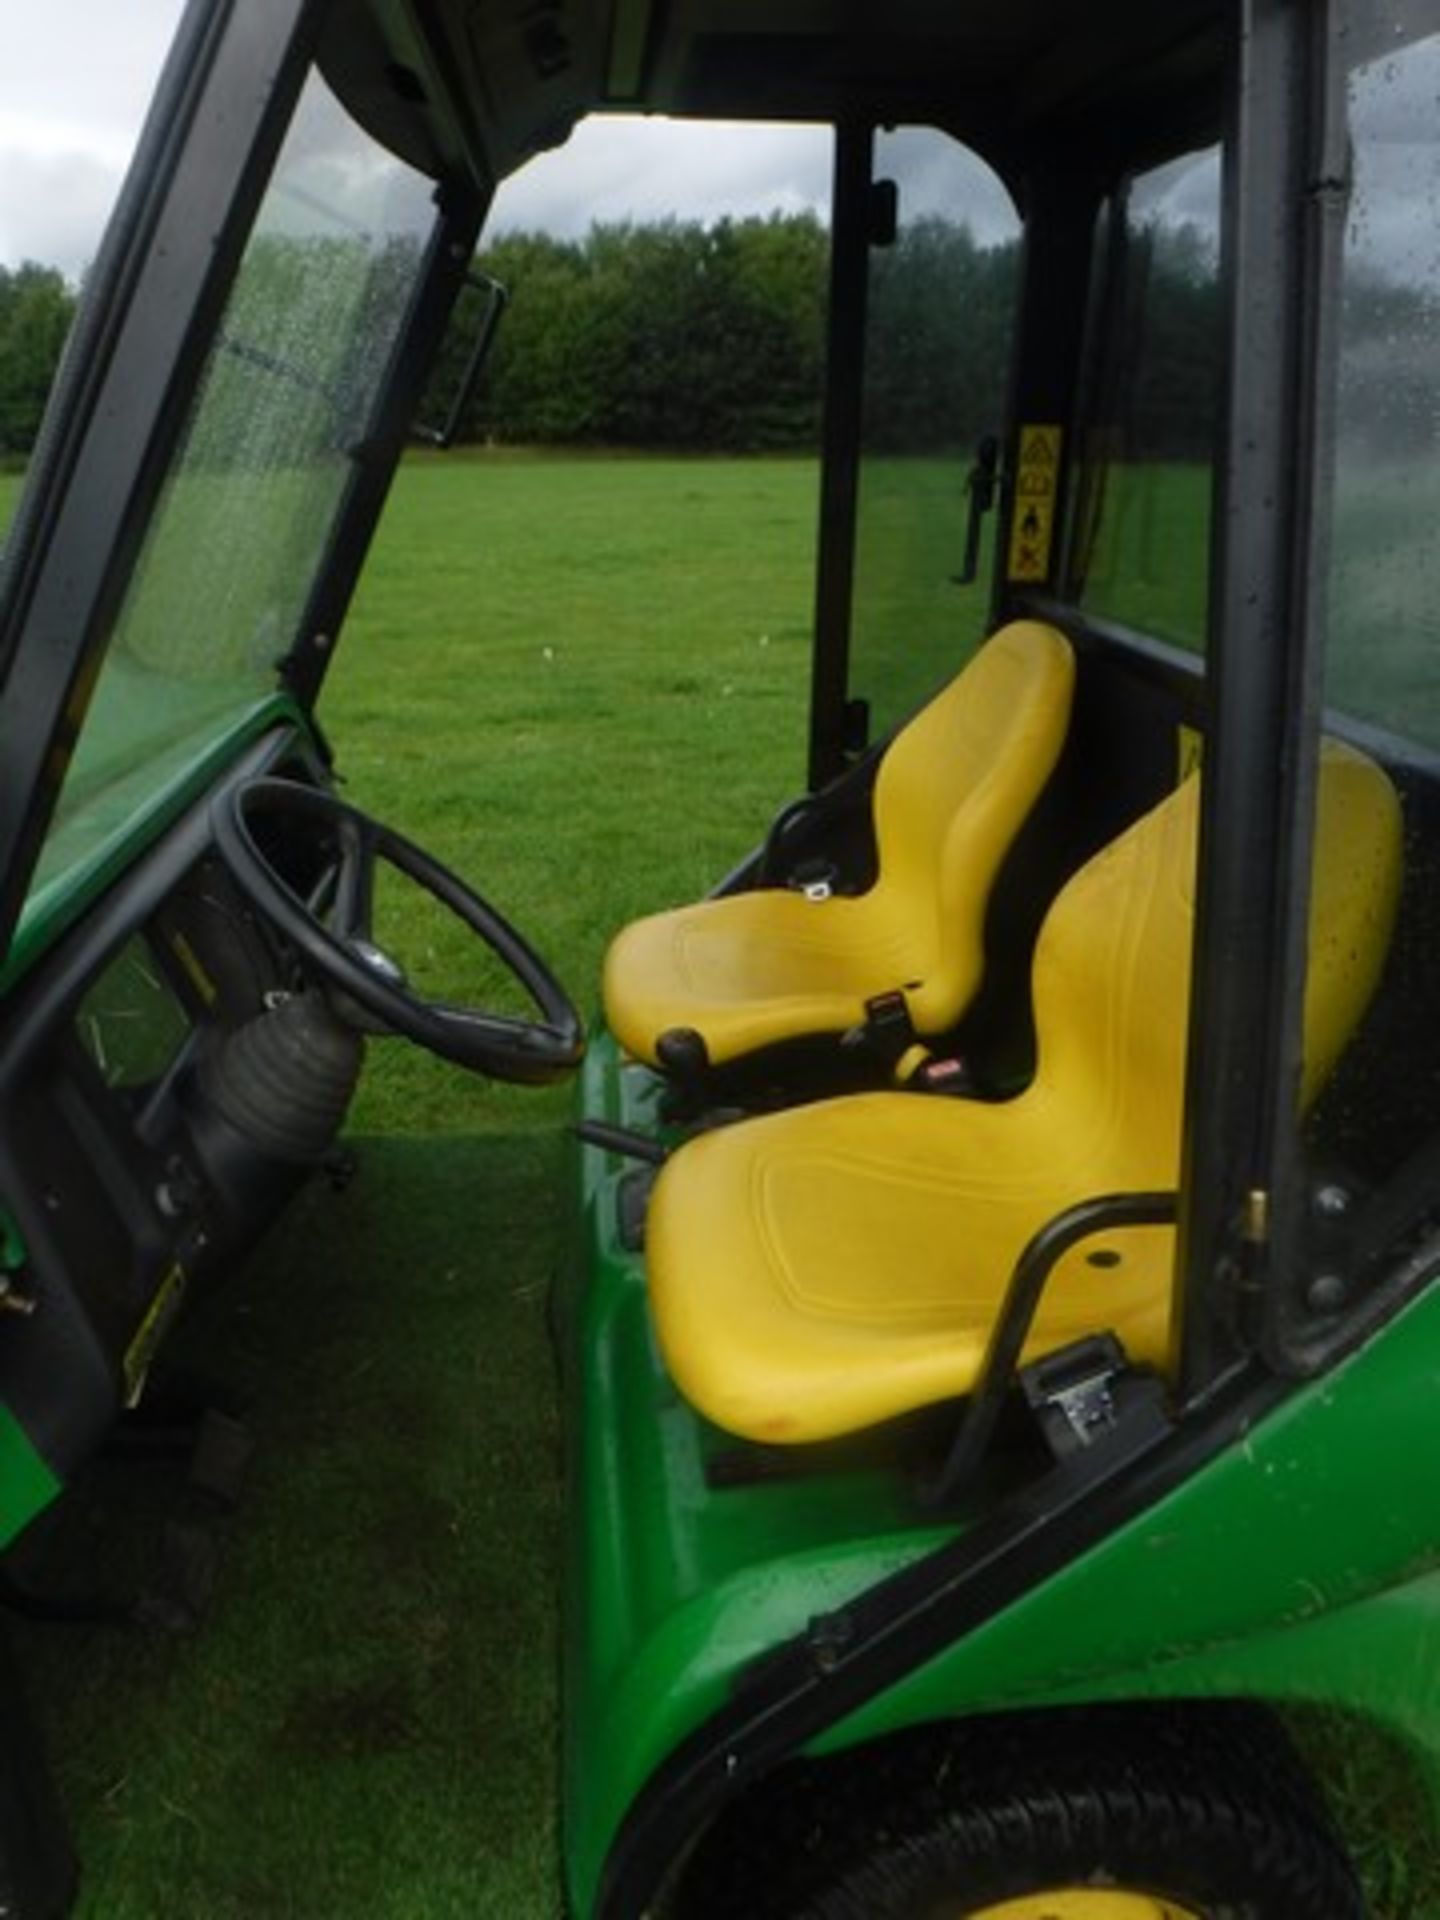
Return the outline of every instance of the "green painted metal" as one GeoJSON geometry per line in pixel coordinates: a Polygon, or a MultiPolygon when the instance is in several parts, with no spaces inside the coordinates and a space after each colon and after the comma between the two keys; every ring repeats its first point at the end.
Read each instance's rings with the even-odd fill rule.
{"type": "Polygon", "coordinates": [[[850,1745],[916,1722],[976,1710],[1116,1697],[1250,1694],[1324,1703],[1372,1716],[1422,1749],[1432,1769],[1440,1763],[1440,1563],[1428,1462],[1433,1457],[1437,1363],[1440,1358],[1440,1286],[1433,1286],[1333,1373],[1298,1390],[1291,1400],[1145,1515],[1116,1532],[1074,1565],[836,1728],[827,1746],[850,1745]]]}
{"type": "MultiPolygon", "coordinates": [[[[60,1490],[60,1482],[30,1443],[23,1429],[6,1408],[0,1405],[0,1551],[9,1544],[60,1490]]],[[[0,1277],[19,1273],[25,1266],[27,1248],[9,1209],[0,1204],[0,1277]]]]}
{"type": "MultiPolygon", "coordinates": [[[[831,1731],[816,1751],[848,1746],[922,1722],[978,1711],[1109,1698],[1237,1694],[1326,1703],[1368,1715],[1412,1743],[1440,1774],[1440,1565],[1426,1462],[1433,1446],[1435,1365],[1440,1358],[1440,1287],[1432,1288],[1334,1373],[1307,1386],[1148,1513],[831,1731]]],[[[605,1853],[630,1801],[677,1742],[717,1706],[752,1659],[954,1532],[919,1511],[903,1475],[877,1467],[716,1489],[705,1464],[729,1444],[680,1401],[653,1349],[644,1294],[643,1257],[619,1245],[616,1190],[636,1165],[584,1146],[576,1169],[580,1201],[572,1259],[558,1299],[571,1453],[566,1665],[565,1866],[575,1912],[589,1912],[605,1853]]],[[[657,1084],[600,1037],[579,1094],[583,1112],[658,1133],[657,1084]]]]}
{"type": "Polygon", "coordinates": [[[113,822],[105,817],[103,798],[95,803],[95,833],[87,854],[32,890],[9,948],[0,963],[0,997],[7,993],[64,931],[187,809],[235,756],[267,730],[286,724],[308,732],[305,713],[291,697],[275,692],[249,706],[196,749],[191,757],[136,805],[117,809],[113,822]]]}
{"type": "Polygon", "coordinates": [[[24,1266],[26,1258],[26,1246],[15,1219],[5,1205],[0,1202],[0,1274],[9,1274],[17,1272],[24,1266]]]}
{"type": "MultiPolygon", "coordinates": [[[[644,1292],[643,1259],[620,1245],[616,1211],[618,1185],[637,1165],[582,1146],[577,1170],[580,1198],[575,1247],[557,1299],[561,1353],[573,1362],[566,1380],[570,1525],[566,1587],[565,1846],[568,1887],[576,1913],[588,1912],[606,1849],[630,1799],[677,1741],[719,1703],[738,1667],[803,1628],[808,1616],[897,1569],[938,1543],[946,1531],[915,1511],[893,1471],[849,1471],[719,1490],[707,1483],[706,1462],[733,1444],[692,1413],[672,1387],[653,1347],[644,1292]]],[[[651,1133],[659,1131],[654,1076],[634,1066],[618,1067],[613,1040],[594,1040],[580,1094],[582,1111],[651,1133]]]]}
{"type": "Polygon", "coordinates": [[[23,1429],[6,1408],[0,1407],[0,1550],[4,1549],[61,1490],[61,1483],[31,1444],[23,1429]]]}
{"type": "MultiPolygon", "coordinates": [[[[1153,1668],[1136,1668],[1108,1679],[1105,1698],[1257,1697],[1284,1704],[1319,1704],[1355,1715],[1386,1731],[1408,1750],[1440,1816],[1440,1572],[1430,1571],[1345,1606],[1236,1641],[1167,1659],[1153,1668]]],[[[1057,1697],[1074,1701],[1098,1698],[1102,1690],[1090,1685],[1057,1697]]]]}

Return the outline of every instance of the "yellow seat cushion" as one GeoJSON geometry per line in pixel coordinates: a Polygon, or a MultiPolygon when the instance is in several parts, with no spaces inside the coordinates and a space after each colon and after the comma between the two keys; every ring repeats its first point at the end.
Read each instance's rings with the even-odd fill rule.
{"type": "Polygon", "coordinates": [[[1013,623],[987,641],[956,679],[897,734],[880,763],[873,802],[878,861],[877,881],[864,895],[812,900],[790,889],[767,888],[698,903],[636,921],[619,933],[606,956],[602,991],[607,1022],[625,1048],[653,1064],[658,1037],[671,1028],[695,1028],[716,1065],[785,1039],[844,1031],[862,1021],[868,998],[904,987],[912,1020],[920,1033],[939,1033],[956,1022],[981,982],[985,907],[999,864],[1054,767],[1068,726],[1075,668],[1069,643],[1055,629],[1029,621],[1013,623]]]}
{"type": "MultiPolygon", "coordinates": [[[[991,1105],[894,1093],[865,1094],[792,1109],[697,1136],[663,1168],[650,1205],[647,1250],[653,1317],[666,1363],[685,1396],[720,1427],[763,1442],[802,1442],[834,1436],[971,1389],[1015,1261],[1032,1234],[1063,1208],[1105,1192],[1176,1188],[1179,1178],[1199,792],[1195,775],[1076,874],[1053,905],[1037,946],[1033,980],[1040,1054],[1033,1084],[1012,1102],[991,1105]]],[[[1304,1098],[1312,1097],[1362,1014],[1380,974],[1398,896],[1402,847],[1398,801],[1384,772],[1356,751],[1327,741],[1322,756],[1306,1002],[1304,1098]]],[[[1174,1229],[1144,1228],[1109,1233],[1063,1256],[1048,1285],[1026,1352],[1030,1359],[1092,1332],[1114,1330],[1133,1359],[1163,1366],[1168,1352],[1174,1229]]]]}

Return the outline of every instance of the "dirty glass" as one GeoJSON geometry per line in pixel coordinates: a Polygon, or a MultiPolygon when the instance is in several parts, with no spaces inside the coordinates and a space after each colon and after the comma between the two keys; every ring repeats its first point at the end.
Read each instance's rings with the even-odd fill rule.
{"type": "Polygon", "coordinates": [[[276,683],[276,665],[292,646],[358,444],[364,436],[414,283],[424,240],[433,219],[432,184],[378,147],[344,113],[317,75],[310,76],[248,244],[110,646],[65,784],[39,875],[42,882],[72,862],[276,683]]]}
{"type": "Polygon", "coordinates": [[[1071,591],[1090,612],[1200,652],[1206,632],[1212,479],[1218,437],[1222,338],[1219,279],[1220,150],[1212,146],[1133,177],[1104,214],[1097,248],[1101,272],[1088,358],[1090,367],[1071,563],[1071,591]]]}
{"type": "Polygon", "coordinates": [[[902,128],[876,136],[874,176],[897,183],[899,218],[894,243],[871,250],[849,684],[851,695],[869,701],[871,739],[883,737],[955,671],[982,637],[989,604],[990,557],[996,513],[989,513],[974,583],[962,583],[969,500],[968,485],[979,441],[1003,428],[1018,267],[1019,223],[1011,201],[992,171],[947,135],[924,128],[902,128]]]}
{"type": "Polygon", "coordinates": [[[1440,361],[1440,31],[1396,44],[1415,8],[1376,6],[1358,26],[1367,41],[1384,49],[1351,71],[1348,94],[1353,170],[1345,244],[1340,334],[1328,614],[1327,692],[1342,710],[1440,747],[1440,361]]]}
{"type": "Polygon", "coordinates": [[[1440,1233],[1440,1027],[1434,1017],[1440,935],[1440,510],[1440,30],[1432,0],[1346,0],[1342,39],[1351,166],[1333,383],[1333,437],[1321,492],[1321,551],[1325,551],[1325,692],[1331,732],[1350,734],[1373,763],[1370,796],[1357,787],[1325,814],[1326,748],[1314,870],[1316,900],[1374,902],[1361,913],[1312,912],[1306,1060],[1325,1052],[1321,985],[1339,963],[1359,973],[1359,1002],[1348,1009],[1339,1061],[1305,1115],[1309,1214],[1302,1282],[1309,1311],[1321,1315],[1340,1308],[1440,1233]],[[1398,880],[1398,906],[1373,876],[1388,858],[1398,880]],[[1373,790],[1382,782],[1389,810],[1377,805],[1373,790]]]}

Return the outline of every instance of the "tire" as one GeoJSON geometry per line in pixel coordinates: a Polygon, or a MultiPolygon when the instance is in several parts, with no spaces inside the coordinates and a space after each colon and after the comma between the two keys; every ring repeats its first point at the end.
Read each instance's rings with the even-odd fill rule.
{"type": "Polygon", "coordinates": [[[678,1911],[689,1920],[1059,1920],[1365,1920],[1355,1874],[1294,1751],[1272,1716],[1247,1704],[1185,1708],[1099,1708],[992,1717],[920,1732],[794,1769],[721,1818],[693,1856],[678,1911]]]}

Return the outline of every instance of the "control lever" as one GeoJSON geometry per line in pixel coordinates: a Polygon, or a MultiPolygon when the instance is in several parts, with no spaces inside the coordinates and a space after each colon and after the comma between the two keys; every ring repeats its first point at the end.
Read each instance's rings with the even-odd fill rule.
{"type": "Polygon", "coordinates": [[[983,517],[993,509],[998,475],[999,441],[996,436],[987,434],[978,443],[974,461],[966,478],[965,489],[969,502],[965,545],[961,571],[951,577],[954,585],[972,584],[978,576],[980,542],[983,517]]]}

